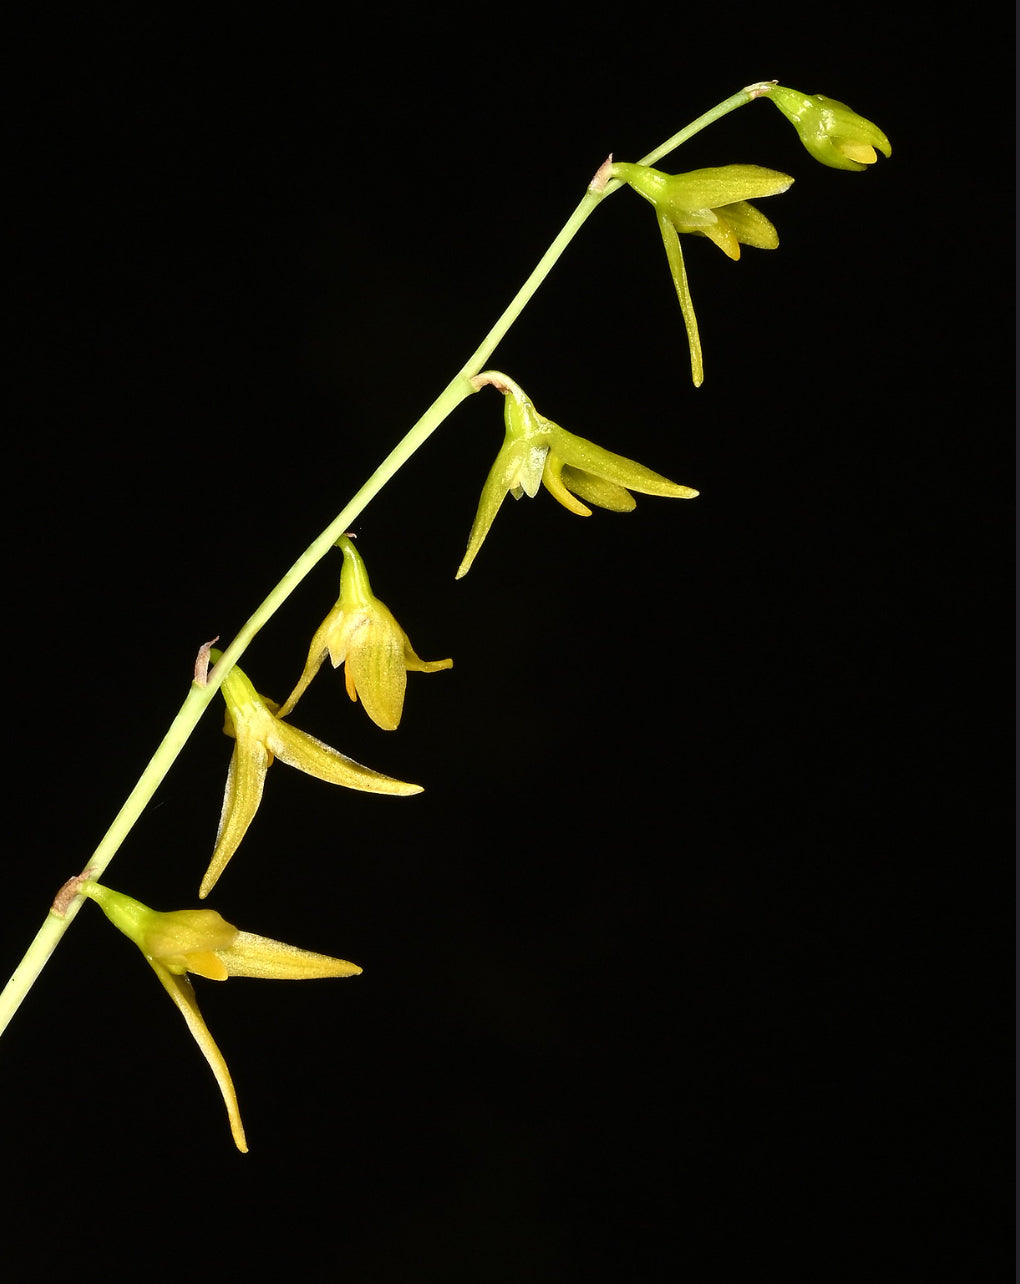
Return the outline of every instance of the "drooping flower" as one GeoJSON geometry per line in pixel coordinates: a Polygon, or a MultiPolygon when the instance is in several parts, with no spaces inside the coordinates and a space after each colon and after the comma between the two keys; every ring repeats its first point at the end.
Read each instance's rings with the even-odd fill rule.
{"type": "Polygon", "coordinates": [[[766,95],[794,126],[803,145],[816,160],[829,167],[859,172],[877,161],[876,149],[887,157],[891,156],[891,146],[887,137],[877,126],[842,103],[820,94],[808,95],[788,87],[776,86],[766,95]]]}
{"type": "Polygon", "coordinates": [[[408,670],[429,673],[452,668],[452,659],[424,661],[417,655],[409,639],[388,608],[372,592],[364,562],[348,536],[341,536],[337,543],[343,554],[339,600],[313,636],[304,670],[296,686],[278,713],[281,718],[292,710],[328,655],[334,668],[344,665],[345,689],[353,702],[360,697],[367,715],[384,730],[395,730],[401,718],[408,670]]]}
{"type": "MultiPolygon", "coordinates": [[[[352,760],[316,738],[287,724],[275,713],[276,706],[259,695],[246,675],[236,665],[224,680],[221,689],[227,708],[224,731],[236,741],[230,762],[215,849],[199,890],[200,899],[208,895],[239,845],[260,804],[267,770],[275,758],[323,781],[363,791],[405,796],[422,792],[422,787],[385,776],[352,760]]],[[[217,661],[220,653],[213,650],[211,657],[217,661]]]]}
{"type": "Polygon", "coordinates": [[[628,184],[654,206],[670,269],[687,330],[694,386],[700,386],[704,377],[701,344],[679,237],[680,233],[704,236],[711,240],[731,259],[739,260],[741,243],[766,250],[778,248],[778,235],[772,223],[749,201],[785,192],[794,181],[790,175],[753,165],[733,165],[702,169],[673,176],[640,164],[614,163],[607,173],[628,184]]]}
{"type": "Polygon", "coordinates": [[[232,1136],[239,1151],[248,1152],[234,1087],[227,1065],[200,1012],[188,972],[216,980],[239,976],[293,980],[358,975],[362,969],[355,964],[305,950],[236,929],[214,911],[206,909],[158,912],[119,892],[86,878],[74,889],[97,903],[112,923],[138,946],[183,1016],[213,1072],[226,1105],[232,1136]]]}
{"type": "Polygon", "coordinates": [[[508,492],[517,500],[526,494],[533,499],[541,484],[565,507],[579,516],[591,516],[591,510],[581,500],[612,511],[631,511],[637,504],[629,491],[678,498],[695,498],[699,491],[675,483],[641,465],[571,433],[539,414],[523,390],[505,375],[491,371],[476,377],[478,382],[491,382],[504,393],[505,441],[485,481],[467,547],[456,578],[462,578],[470,568],[508,492]]]}

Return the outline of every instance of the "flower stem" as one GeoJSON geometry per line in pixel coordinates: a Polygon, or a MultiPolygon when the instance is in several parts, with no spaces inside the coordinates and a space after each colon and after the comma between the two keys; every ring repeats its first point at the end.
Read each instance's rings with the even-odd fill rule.
{"type": "MultiPolygon", "coordinates": [[[[400,468],[465,398],[478,390],[472,381],[526,306],[579,229],[604,198],[623,186],[617,179],[601,185],[593,183],[519,291],[463,367],[320,536],[301,555],[239,631],[210,672],[205,686],[193,683],[174,721],[86,866],[90,876],[99,879],[171,767],[223,681],[257,633],[400,468]]],[[[64,911],[53,907],[0,997],[0,1034],[4,1031],[85,899],[77,894],[64,911]]],[[[639,161],[650,166],[716,120],[770,90],[772,83],[764,82],[744,89],[722,101],[639,161]]]]}

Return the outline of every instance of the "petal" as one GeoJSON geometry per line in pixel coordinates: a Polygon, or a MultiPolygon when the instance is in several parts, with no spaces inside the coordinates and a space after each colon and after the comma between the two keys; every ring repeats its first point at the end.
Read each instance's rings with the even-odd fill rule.
{"type": "Polygon", "coordinates": [[[323,635],[332,667],[337,669],[346,659],[347,651],[353,637],[366,621],[368,615],[363,611],[341,611],[333,621],[330,630],[323,635]]]}
{"type": "Polygon", "coordinates": [[[550,494],[562,505],[570,511],[579,516],[591,516],[591,510],[572,495],[561,478],[564,466],[563,461],[554,452],[550,450],[543,476],[543,482],[550,494]]]}
{"type": "Polygon", "coordinates": [[[199,890],[199,897],[204,899],[215,885],[244,836],[259,807],[263,791],[266,773],[271,761],[271,752],[261,740],[238,728],[237,738],[228,769],[228,774],[214,852],[199,890]]]}
{"type": "Polygon", "coordinates": [[[596,475],[565,465],[562,474],[563,483],[578,496],[599,507],[610,511],[625,512],[632,511],[636,506],[636,501],[626,488],[596,475]]]}
{"type": "Polygon", "coordinates": [[[720,219],[728,225],[739,242],[756,248],[775,249],[779,244],[779,237],[772,222],[754,206],[746,202],[737,202],[719,211],[720,219]]]}
{"type": "Polygon", "coordinates": [[[359,975],[363,969],[347,961],[301,949],[247,932],[238,932],[233,942],[216,953],[229,975],[273,979],[307,979],[359,975]]]}
{"type": "Polygon", "coordinates": [[[829,167],[852,172],[862,172],[866,169],[865,165],[846,156],[828,135],[817,136],[809,135],[802,135],[801,140],[806,150],[820,163],[829,167]]]}
{"type": "Polygon", "coordinates": [[[718,223],[718,214],[713,210],[708,208],[694,209],[687,209],[681,206],[672,205],[668,207],[668,214],[676,229],[680,233],[702,233],[706,228],[718,223]]]}
{"type": "Polygon", "coordinates": [[[724,218],[720,217],[714,226],[697,229],[698,233],[708,238],[732,260],[740,260],[740,247],[738,239],[732,228],[724,218]]]}
{"type": "Polygon", "coordinates": [[[840,140],[836,139],[836,147],[845,156],[852,160],[865,164],[874,164],[877,160],[877,155],[875,149],[871,144],[857,140],[849,139],[840,140]]]}
{"type": "Polygon", "coordinates": [[[520,450],[520,461],[511,489],[519,499],[521,490],[530,498],[534,498],[537,494],[542,481],[548,449],[548,443],[526,442],[520,450]]]}
{"type": "Polygon", "coordinates": [[[453,667],[452,658],[434,661],[424,661],[416,654],[405,634],[404,665],[408,671],[431,673],[449,669],[453,667]]]}
{"type": "MultiPolygon", "coordinates": [[[[215,953],[208,951],[194,951],[187,956],[186,963],[186,971],[214,980],[220,981],[228,979],[229,973],[224,964],[215,953]]],[[[168,967],[168,970],[176,970],[168,967]]]]}
{"type": "Polygon", "coordinates": [[[270,735],[267,746],[274,755],[287,764],[324,781],[363,791],[405,796],[422,792],[421,786],[400,781],[372,770],[343,755],[323,742],[283,722],[277,722],[270,735]]]}
{"type": "Polygon", "coordinates": [[[187,976],[175,976],[158,962],[150,959],[150,963],[163,985],[184,1017],[191,1032],[212,1070],[226,1105],[232,1135],[237,1148],[245,1154],[248,1149],[234,1087],[226,1062],[211,1035],[199,1009],[192,985],[187,976]]]}

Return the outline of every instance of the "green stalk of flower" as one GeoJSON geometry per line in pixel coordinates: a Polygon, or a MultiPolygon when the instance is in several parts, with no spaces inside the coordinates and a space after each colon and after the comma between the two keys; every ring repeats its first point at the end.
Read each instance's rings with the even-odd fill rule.
{"type": "Polygon", "coordinates": [[[138,946],[182,1015],[215,1076],[227,1110],[232,1136],[239,1151],[248,1150],[233,1082],[226,1062],[202,1017],[188,972],[218,981],[237,976],[291,980],[359,975],[362,969],[354,964],[239,930],[209,909],[160,912],[88,878],[79,881],[76,891],[96,902],[114,925],[138,946]]]}
{"type": "MultiPolygon", "coordinates": [[[[404,796],[420,793],[423,787],[394,779],[357,763],[321,741],[283,722],[276,712],[277,706],[260,695],[240,668],[235,666],[224,680],[221,689],[226,705],[225,732],[236,740],[231,758],[214,852],[198,893],[203,900],[215,885],[242,840],[260,805],[268,769],[275,758],[323,781],[363,791],[404,796]]],[[[219,652],[210,652],[215,660],[219,652]]]]}
{"type": "Polygon", "coordinates": [[[408,670],[429,673],[452,668],[452,659],[425,661],[418,656],[409,639],[388,608],[373,594],[364,561],[348,536],[341,536],[337,543],[343,555],[338,601],[314,634],[303,671],[296,686],[278,712],[282,718],[292,710],[328,656],[334,669],[343,664],[346,690],[352,702],[360,698],[367,714],[382,730],[396,730],[402,715],[408,670]]]}

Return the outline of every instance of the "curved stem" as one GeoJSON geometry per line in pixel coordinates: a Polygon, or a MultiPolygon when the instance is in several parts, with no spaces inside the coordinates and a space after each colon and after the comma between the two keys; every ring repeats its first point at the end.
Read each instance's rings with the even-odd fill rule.
{"type": "MultiPolygon", "coordinates": [[[[87,864],[90,876],[99,879],[169,770],[224,679],[258,632],[391,478],[461,402],[478,389],[472,381],[538,289],[579,229],[603,199],[623,186],[617,179],[601,184],[597,177],[517,294],[462,368],[321,535],[304,551],[228,645],[203,686],[194,682],[169,730],[87,864]]],[[[78,894],[63,911],[53,907],[0,997],[0,1034],[5,1029],[84,901],[78,894]]],[[[740,91],[709,110],[638,162],[652,165],[709,124],[771,90],[771,83],[763,82],[740,91]]]]}

